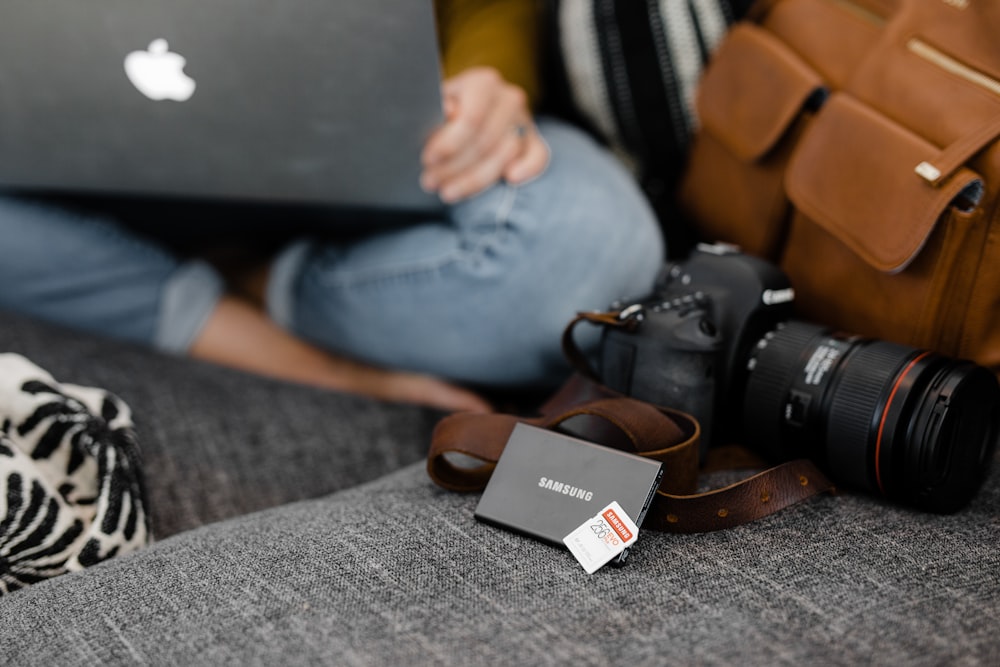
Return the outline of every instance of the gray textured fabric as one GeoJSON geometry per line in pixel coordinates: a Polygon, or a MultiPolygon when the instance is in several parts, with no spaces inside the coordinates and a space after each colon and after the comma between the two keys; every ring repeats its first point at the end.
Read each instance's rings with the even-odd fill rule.
{"type": "Polygon", "coordinates": [[[161,540],[146,549],[0,597],[0,665],[506,665],[815,664],[1000,665],[1000,638],[994,629],[1000,610],[1000,474],[996,469],[971,507],[954,516],[925,515],[858,495],[824,496],[754,524],[725,532],[694,536],[643,533],[628,566],[587,576],[566,552],[480,523],[471,517],[479,495],[451,494],[432,485],[421,462],[360,486],[304,501],[423,457],[434,415],[420,410],[382,405],[256,378],[89,337],[55,331],[18,318],[0,318],[0,349],[21,352],[61,378],[113,390],[132,406],[144,451],[154,513],[161,535],[232,516],[161,540]],[[287,502],[253,514],[234,515],[287,502]]]}
{"type": "Polygon", "coordinates": [[[822,497],[756,523],[726,532],[692,536],[642,533],[629,565],[588,575],[563,551],[477,522],[471,517],[478,495],[450,494],[431,485],[420,463],[374,482],[322,499],[301,502],[176,535],[143,551],[22,590],[0,601],[0,664],[113,664],[202,665],[504,665],[817,664],[996,665],[1000,660],[1000,641],[995,630],[1000,603],[999,521],[1000,481],[995,473],[969,509],[955,516],[930,516],[854,496],[822,497]]]}
{"type": "Polygon", "coordinates": [[[132,409],[147,477],[154,536],[161,537],[212,521],[300,499],[314,497],[372,479],[424,457],[438,413],[405,406],[381,404],[349,396],[266,379],[93,336],[67,331],[0,311],[0,352],[19,352],[61,381],[108,389],[124,400],[132,409]]]}

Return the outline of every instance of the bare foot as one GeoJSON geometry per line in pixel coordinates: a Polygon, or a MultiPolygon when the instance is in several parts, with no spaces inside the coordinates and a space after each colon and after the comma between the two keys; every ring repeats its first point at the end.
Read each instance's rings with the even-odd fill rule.
{"type": "Polygon", "coordinates": [[[492,412],[490,404],[475,393],[427,375],[382,369],[333,355],[293,336],[272,322],[263,312],[246,301],[230,296],[222,298],[189,351],[194,357],[280,379],[363,395],[382,400],[417,404],[449,411],[492,412]]]}
{"type": "Polygon", "coordinates": [[[433,377],[421,374],[386,370],[365,365],[338,357],[334,362],[341,366],[340,377],[351,378],[340,389],[389,401],[412,403],[452,411],[491,412],[492,408],[489,403],[475,393],[433,377]]]}

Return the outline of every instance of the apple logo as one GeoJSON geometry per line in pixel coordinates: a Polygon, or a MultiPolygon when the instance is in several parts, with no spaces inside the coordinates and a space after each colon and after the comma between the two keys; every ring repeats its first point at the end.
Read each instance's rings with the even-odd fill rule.
{"type": "Polygon", "coordinates": [[[153,100],[164,100],[185,101],[193,95],[196,85],[195,81],[183,71],[186,61],[180,54],[169,51],[168,42],[164,39],[160,38],[152,41],[147,50],[139,50],[128,53],[124,61],[124,69],[129,80],[142,94],[153,100]]]}

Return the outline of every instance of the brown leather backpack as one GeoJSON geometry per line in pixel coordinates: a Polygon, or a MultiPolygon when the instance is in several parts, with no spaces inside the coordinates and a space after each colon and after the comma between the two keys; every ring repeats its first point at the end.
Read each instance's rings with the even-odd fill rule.
{"type": "Polygon", "coordinates": [[[1000,373],[1000,2],[989,0],[763,0],[729,32],[711,59],[699,88],[697,103],[700,124],[681,187],[680,201],[706,237],[740,244],[747,251],[779,262],[795,286],[801,316],[849,331],[971,359],[1000,373]]]}

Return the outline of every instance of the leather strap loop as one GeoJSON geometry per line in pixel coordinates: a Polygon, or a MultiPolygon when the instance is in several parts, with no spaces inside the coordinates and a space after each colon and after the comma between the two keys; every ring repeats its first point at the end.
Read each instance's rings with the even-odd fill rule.
{"type": "Polygon", "coordinates": [[[675,533],[697,533],[730,528],[762,518],[823,492],[832,492],[836,489],[825,476],[808,460],[800,459],[783,464],[726,487],[693,496],[676,496],[658,492],[652,509],[644,523],[644,527],[675,533]]]}
{"type": "Polygon", "coordinates": [[[578,312],[576,317],[565,327],[562,338],[562,350],[573,369],[589,379],[599,383],[599,375],[592,367],[589,360],[576,343],[573,335],[576,328],[581,322],[588,322],[592,324],[613,328],[621,328],[632,332],[638,325],[642,318],[641,306],[635,306],[621,310],[586,312],[578,312]]]}
{"type": "Polygon", "coordinates": [[[596,418],[596,420],[568,432],[596,443],[661,461],[667,466],[659,489],[673,493],[691,493],[697,476],[698,449],[700,430],[696,421],[676,411],[658,409],[650,404],[626,397],[604,397],[587,401],[557,414],[549,414],[534,418],[520,418],[513,415],[493,414],[484,415],[463,413],[447,416],[439,422],[434,431],[428,459],[428,474],[439,486],[456,491],[479,491],[484,488],[516,424],[522,422],[542,428],[561,430],[561,426],[580,417],[596,418]],[[455,459],[456,454],[465,457],[467,465],[460,465],[455,459]]]}
{"type": "Polygon", "coordinates": [[[575,375],[543,408],[540,416],[529,418],[503,414],[453,414],[441,420],[433,433],[427,468],[432,480],[441,487],[454,491],[473,492],[484,489],[517,422],[568,432],[594,442],[658,460],[664,463],[664,474],[652,508],[643,526],[669,532],[696,533],[728,528],[761,518],[820,493],[834,491],[833,485],[810,461],[799,460],[781,465],[724,488],[697,495],[699,426],[695,419],[686,414],[619,395],[605,387],[575,375]],[[455,461],[455,454],[469,458],[467,466],[455,461]],[[580,417],[589,420],[582,426],[576,423],[580,417]]]}

